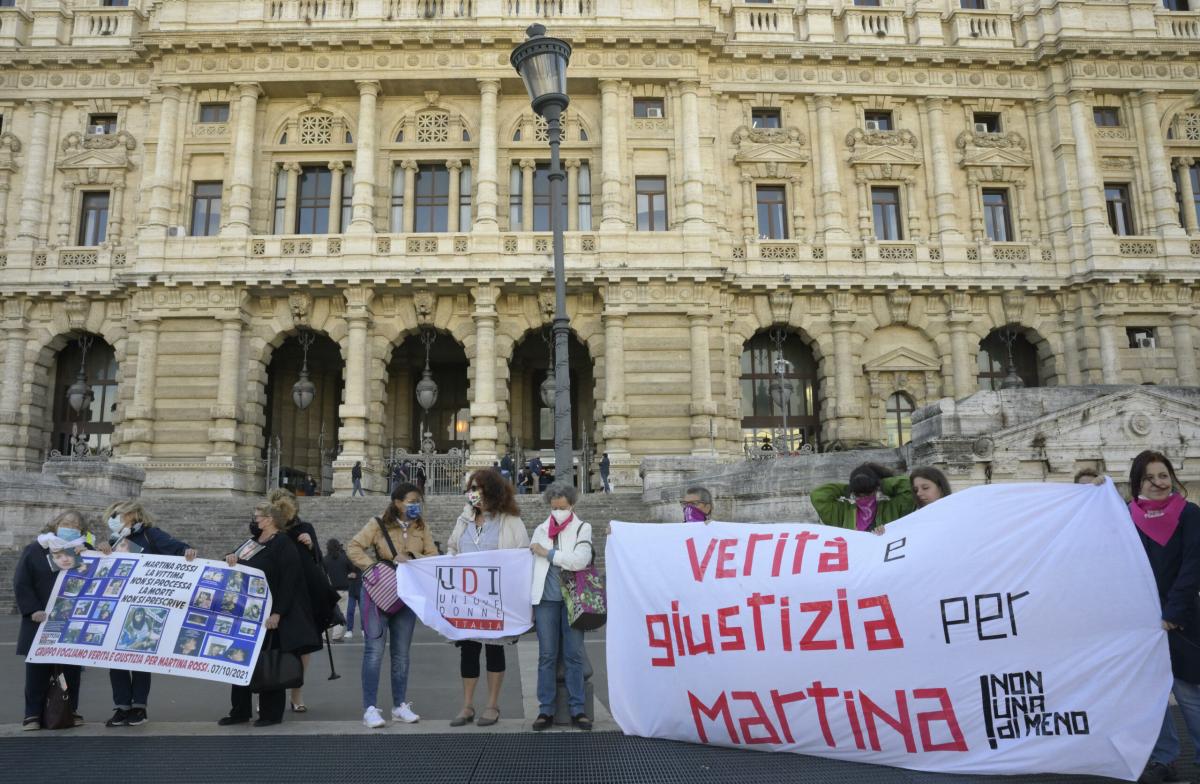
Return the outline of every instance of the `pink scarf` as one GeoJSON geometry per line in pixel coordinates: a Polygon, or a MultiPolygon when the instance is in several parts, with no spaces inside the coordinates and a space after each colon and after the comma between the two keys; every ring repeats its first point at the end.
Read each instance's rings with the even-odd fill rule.
{"type": "Polygon", "coordinates": [[[572,523],[574,519],[574,516],[572,512],[561,524],[557,523],[552,515],[548,517],[549,529],[549,535],[551,539],[554,539],[572,523]]]}
{"type": "Polygon", "coordinates": [[[1181,514],[1186,504],[1186,498],[1178,493],[1173,493],[1166,499],[1156,501],[1140,497],[1129,503],[1129,509],[1135,525],[1141,532],[1161,546],[1165,546],[1177,529],[1181,514]]]}
{"type": "Polygon", "coordinates": [[[876,517],[878,501],[875,495],[856,497],[854,500],[856,507],[856,528],[860,531],[865,531],[869,530],[876,517]]]}

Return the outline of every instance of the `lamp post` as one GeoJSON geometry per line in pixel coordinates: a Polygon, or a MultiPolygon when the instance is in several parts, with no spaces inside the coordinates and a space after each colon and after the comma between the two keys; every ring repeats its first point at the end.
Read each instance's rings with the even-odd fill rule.
{"type": "Polygon", "coordinates": [[[95,338],[85,332],[77,341],[81,353],[80,364],[76,379],[67,390],[66,395],[68,404],[78,417],[78,423],[73,425],[69,451],[72,456],[81,457],[88,453],[88,437],[86,431],[87,413],[94,399],[94,394],[87,380],[86,371],[86,356],[95,338]]]}
{"type": "Polygon", "coordinates": [[[1018,336],[1015,330],[1010,327],[1003,333],[1001,339],[1005,342],[1007,353],[1007,362],[1006,375],[1001,383],[1001,389],[1019,389],[1025,387],[1025,383],[1016,370],[1013,354],[1013,344],[1018,336]]]}
{"type": "Polygon", "coordinates": [[[294,404],[302,411],[308,409],[315,397],[315,385],[309,380],[307,360],[309,348],[315,341],[315,334],[306,330],[301,332],[297,337],[303,352],[303,362],[299,378],[292,387],[292,395],[294,404]]]}
{"type": "Polygon", "coordinates": [[[555,479],[569,484],[574,482],[568,345],[569,321],[566,312],[566,290],[561,203],[565,176],[560,163],[561,117],[569,103],[566,87],[566,71],[572,48],[564,41],[546,36],[546,26],[535,24],[527,28],[527,40],[516,47],[510,57],[510,62],[521,77],[530,96],[532,109],[546,120],[551,154],[549,174],[555,284],[555,313],[553,324],[555,351],[554,371],[555,387],[554,419],[555,479]]]}
{"type": "Polygon", "coordinates": [[[422,415],[419,438],[419,450],[422,454],[435,452],[435,446],[427,429],[427,418],[429,410],[435,405],[438,397],[439,388],[432,376],[430,365],[430,353],[432,345],[436,339],[436,331],[430,327],[422,330],[420,338],[425,350],[425,364],[421,379],[416,385],[416,399],[422,410],[422,415]]]}

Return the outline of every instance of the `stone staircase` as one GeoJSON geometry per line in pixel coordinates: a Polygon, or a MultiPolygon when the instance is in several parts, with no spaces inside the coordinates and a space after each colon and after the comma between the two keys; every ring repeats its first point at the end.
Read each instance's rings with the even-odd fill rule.
{"type": "MultiPolygon", "coordinates": [[[[143,503],[161,528],[196,548],[202,558],[219,559],[246,539],[256,498],[220,498],[175,495],[143,496],[143,503]]],[[[315,526],[323,550],[328,539],[337,538],[345,545],[374,516],[381,514],[387,506],[383,495],[353,497],[352,496],[299,497],[300,517],[315,526]]],[[[598,565],[603,567],[607,525],[612,520],[639,522],[652,520],[651,512],[638,494],[589,494],[581,498],[576,508],[577,515],[592,525],[598,565]]],[[[432,496],[426,500],[424,514],[442,551],[464,503],[463,496],[432,496]]],[[[20,550],[0,553],[0,609],[15,612],[12,586],[13,571],[20,550]]],[[[548,515],[548,506],[540,496],[517,496],[523,519],[530,534],[548,515]]]]}

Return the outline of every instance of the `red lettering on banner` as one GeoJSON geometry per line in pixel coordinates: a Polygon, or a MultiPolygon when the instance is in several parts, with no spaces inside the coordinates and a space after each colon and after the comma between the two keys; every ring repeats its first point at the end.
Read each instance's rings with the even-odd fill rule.
{"type": "Polygon", "coordinates": [[[743,569],[743,576],[750,576],[756,547],[759,541],[770,541],[774,535],[769,533],[757,533],[749,535],[749,537],[743,569]]]}
{"type": "Polygon", "coordinates": [[[728,624],[729,619],[740,614],[740,607],[733,606],[717,609],[718,630],[721,637],[729,640],[721,642],[721,651],[741,651],[745,650],[744,636],[740,627],[736,626],[731,628],[728,624]]]}
{"type": "Polygon", "coordinates": [[[777,540],[772,565],[771,577],[779,577],[784,551],[786,546],[789,533],[785,532],[780,534],[777,540]]]}
{"type": "Polygon", "coordinates": [[[702,743],[708,743],[708,738],[701,720],[701,714],[714,722],[719,717],[723,718],[730,741],[735,744],[740,743],[732,716],[729,710],[728,699],[725,693],[721,692],[718,698],[711,707],[704,704],[690,691],[688,691],[689,706],[694,720],[698,735],[702,743]]]}
{"type": "MultiPolygon", "coordinates": [[[[697,582],[702,582],[707,578],[730,579],[738,576],[738,548],[744,546],[746,550],[741,555],[740,576],[749,577],[755,573],[756,566],[765,565],[766,556],[759,554],[764,550],[769,551],[769,543],[774,540],[774,548],[770,560],[770,576],[779,577],[783,572],[783,561],[789,540],[793,543],[792,576],[803,573],[807,544],[821,540],[821,535],[806,530],[795,533],[752,533],[747,536],[745,542],[737,538],[712,539],[707,542],[703,556],[699,554],[695,538],[685,539],[685,546],[693,578],[697,582]],[[711,575],[709,570],[715,559],[711,575]]],[[[817,573],[847,571],[849,567],[847,541],[839,535],[823,542],[824,551],[818,555],[817,573]]]]}
{"type": "Polygon", "coordinates": [[[821,553],[818,564],[818,573],[823,573],[848,570],[849,566],[846,540],[842,537],[836,537],[824,543],[823,547],[827,550],[832,546],[832,551],[821,553]]]}
{"type": "Polygon", "coordinates": [[[838,696],[838,689],[824,687],[820,681],[814,681],[806,691],[807,695],[815,701],[819,724],[826,744],[832,748],[837,747],[829,725],[825,702],[829,698],[834,698],[838,696]]]}
{"type": "Polygon", "coordinates": [[[816,612],[816,617],[807,629],[799,642],[799,650],[829,650],[836,649],[837,645],[836,640],[816,640],[815,638],[832,612],[834,602],[827,600],[822,601],[803,602],[798,606],[801,612],[816,612]]]}
{"type": "Polygon", "coordinates": [[[770,694],[777,718],[785,739],[789,743],[795,743],[790,727],[790,723],[784,709],[787,704],[807,699],[805,693],[801,691],[782,694],[777,690],[772,690],[770,694]]]}
{"type": "Polygon", "coordinates": [[[939,710],[918,713],[916,717],[923,749],[927,751],[967,751],[968,747],[966,743],[955,714],[952,702],[946,688],[914,689],[913,693],[914,699],[936,699],[939,703],[939,710]],[[933,743],[931,725],[935,722],[942,722],[946,724],[951,737],[950,741],[943,743],[933,743]]]}
{"type": "Polygon", "coordinates": [[[854,649],[854,642],[853,633],[850,622],[850,612],[849,605],[847,601],[847,593],[845,589],[837,589],[837,602],[844,646],[848,650],[854,649]]]}
{"type": "Polygon", "coordinates": [[[733,578],[737,576],[736,568],[727,567],[725,563],[733,561],[737,554],[730,549],[738,544],[738,539],[722,539],[719,543],[715,576],[718,579],[733,578]]]}
{"type": "Polygon", "coordinates": [[[851,728],[856,748],[860,750],[865,750],[865,745],[856,707],[854,695],[853,691],[845,691],[843,695],[847,715],[851,728]]]}
{"type": "Polygon", "coordinates": [[[696,655],[702,653],[707,653],[711,654],[715,652],[712,637],[709,614],[703,614],[701,617],[701,625],[704,634],[702,642],[698,643],[694,640],[692,629],[692,620],[690,615],[684,619],[684,627],[687,644],[687,649],[688,655],[696,655]]]}
{"type": "Polygon", "coordinates": [[[904,643],[891,608],[887,594],[858,600],[857,605],[860,610],[878,606],[882,614],[882,618],[875,620],[865,621],[863,625],[867,640],[868,650],[882,650],[904,648],[904,643]]]}
{"type": "Polygon", "coordinates": [[[651,648],[660,648],[663,652],[663,656],[659,658],[652,658],[650,664],[656,667],[672,667],[676,664],[670,638],[669,623],[666,614],[646,615],[646,622],[648,637],[648,643],[651,648]],[[661,638],[655,635],[655,624],[661,625],[661,638]]]}
{"type": "Polygon", "coordinates": [[[739,719],[739,725],[744,739],[747,744],[779,744],[780,740],[775,728],[765,712],[761,701],[756,693],[752,691],[735,691],[730,694],[736,700],[750,701],[755,711],[755,716],[739,719]],[[755,737],[750,730],[757,725],[766,728],[767,735],[760,737],[755,737]]]}
{"type": "Polygon", "coordinates": [[[751,607],[754,630],[756,649],[761,652],[765,650],[763,630],[762,625],[761,606],[775,603],[775,596],[771,594],[764,595],[757,592],[747,599],[747,604],[751,607]]]}
{"type": "Polygon", "coordinates": [[[801,531],[795,535],[794,542],[795,542],[792,571],[793,576],[802,573],[803,563],[803,559],[807,543],[819,539],[818,535],[810,531],[801,531]]]}
{"type": "Polygon", "coordinates": [[[865,693],[861,693],[861,703],[864,722],[866,726],[871,748],[877,751],[881,750],[875,718],[878,718],[901,735],[904,740],[906,751],[910,753],[916,753],[916,748],[911,721],[907,709],[907,699],[904,690],[896,690],[894,694],[897,702],[897,716],[893,717],[887,713],[874,701],[869,698],[865,693]]]}
{"type": "Polygon", "coordinates": [[[696,582],[702,582],[717,543],[715,539],[709,541],[703,560],[698,562],[695,545],[695,541],[692,537],[685,541],[693,576],[696,582]]]}
{"type": "Polygon", "coordinates": [[[467,595],[474,595],[478,589],[478,576],[474,568],[468,567],[463,567],[461,575],[462,592],[467,595]],[[470,587],[468,587],[468,578],[470,578],[470,587]]]}

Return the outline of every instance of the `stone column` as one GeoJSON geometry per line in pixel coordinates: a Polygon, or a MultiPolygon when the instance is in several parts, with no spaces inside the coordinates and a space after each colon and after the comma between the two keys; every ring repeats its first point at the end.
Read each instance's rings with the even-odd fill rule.
{"type": "Polygon", "coordinates": [[[327,234],[339,234],[345,228],[341,226],[343,191],[343,175],[345,164],[341,161],[333,161],[328,164],[328,168],[331,172],[330,203],[327,234]]]}
{"type": "Polygon", "coordinates": [[[178,121],[181,92],[177,85],[163,85],[160,89],[162,96],[155,156],[154,179],[149,212],[148,225],[160,229],[160,233],[164,232],[169,222],[170,216],[171,196],[178,131],[178,121]]]}
{"type": "Polygon", "coordinates": [[[522,173],[522,225],[521,230],[527,232],[533,231],[534,223],[534,178],[536,163],[533,159],[521,159],[519,163],[522,173]]]}
{"type": "MultiPolygon", "coordinates": [[[[1200,232],[1198,225],[1196,205],[1196,197],[1191,178],[1191,168],[1197,160],[1193,158],[1177,158],[1181,195],[1181,199],[1183,203],[1183,214],[1184,226],[1188,234],[1195,234],[1200,232]]],[[[4,209],[0,204],[0,213],[4,209]]]]}
{"type": "Polygon", "coordinates": [[[1063,229],[1063,217],[1065,196],[1062,191],[1054,149],[1055,143],[1051,123],[1051,117],[1054,111],[1054,103],[1042,99],[1034,103],[1036,136],[1032,141],[1032,146],[1037,150],[1039,165],[1038,176],[1040,180],[1040,203],[1044,205],[1046,221],[1041,230],[1048,241],[1050,235],[1063,229]]]}
{"type": "Polygon", "coordinates": [[[602,411],[604,417],[603,430],[605,448],[610,453],[610,460],[616,460],[618,455],[628,458],[628,407],[625,402],[624,383],[624,356],[623,335],[626,313],[606,310],[603,315],[605,334],[605,398],[602,411]]]}
{"type": "Polygon", "coordinates": [[[288,173],[285,199],[284,218],[284,223],[282,232],[276,227],[275,234],[291,234],[296,232],[298,213],[298,181],[301,170],[300,163],[282,163],[281,168],[288,173]]]}
{"type": "MultiPolygon", "coordinates": [[[[11,185],[10,175],[8,171],[0,171],[0,215],[7,215],[8,199],[9,192],[11,185]]],[[[7,231],[7,222],[0,222],[0,247],[4,247],[7,231]]]]}
{"type": "Polygon", "coordinates": [[[789,196],[792,214],[793,232],[790,236],[794,239],[801,241],[806,241],[803,209],[801,197],[801,191],[804,179],[798,175],[789,177],[790,187],[789,196]]]}
{"type": "Polygon", "coordinates": [[[823,219],[824,233],[826,239],[843,239],[847,237],[839,176],[839,162],[834,135],[834,100],[837,96],[830,94],[816,95],[818,141],[819,199],[818,210],[823,219]]]}
{"type": "Polygon", "coordinates": [[[1108,224],[1102,181],[1099,177],[1099,162],[1096,154],[1093,135],[1094,123],[1091,107],[1091,93],[1085,90],[1070,90],[1069,96],[1071,121],[1075,144],[1075,151],[1079,188],[1085,226],[1097,233],[1111,235],[1111,230],[1108,224]]]}
{"type": "Polygon", "coordinates": [[[831,310],[830,322],[833,330],[834,395],[833,408],[835,419],[835,438],[854,437],[852,419],[857,416],[857,400],[854,384],[856,370],[851,341],[851,332],[859,318],[854,311],[855,295],[849,292],[839,291],[829,295],[831,310]]]}
{"type": "Polygon", "coordinates": [[[1137,100],[1142,113],[1143,139],[1147,157],[1154,229],[1160,233],[1168,235],[1179,235],[1183,233],[1180,225],[1169,162],[1164,148],[1163,137],[1160,127],[1157,98],[1161,90],[1141,90],[1137,95],[1137,100]]]}
{"type": "Polygon", "coordinates": [[[51,100],[31,99],[29,103],[33,114],[33,118],[29,138],[29,146],[24,167],[25,174],[22,188],[18,232],[18,237],[27,239],[31,244],[37,244],[43,239],[40,230],[43,203],[44,174],[46,167],[50,143],[49,132],[52,104],[51,100]]]}
{"type": "Polygon", "coordinates": [[[756,224],[756,196],[753,176],[744,170],[740,176],[742,196],[742,227],[743,237],[746,242],[756,241],[759,235],[758,228],[756,224]]]}
{"type": "Polygon", "coordinates": [[[208,435],[212,445],[209,460],[226,461],[235,459],[237,447],[237,429],[240,419],[240,386],[242,362],[241,349],[243,319],[241,313],[221,320],[221,334],[220,361],[216,404],[211,410],[212,424],[208,435]]]}
{"type": "MultiPolygon", "coordinates": [[[[357,82],[360,97],[356,154],[354,166],[354,186],[352,219],[346,233],[369,234],[374,232],[375,185],[376,113],[377,97],[380,91],[380,82],[364,80],[357,82]]],[[[406,191],[406,204],[409,195],[406,191]]]]}
{"type": "Polygon", "coordinates": [[[620,150],[620,123],[627,113],[621,110],[620,91],[620,81],[615,79],[600,79],[602,127],[602,218],[600,227],[602,231],[619,231],[625,228],[626,222],[621,196],[622,180],[620,150]]]}
{"type": "Polygon", "coordinates": [[[252,232],[250,227],[253,172],[255,156],[255,133],[257,104],[261,91],[257,83],[237,83],[235,87],[238,97],[238,103],[233,144],[233,155],[230,171],[228,219],[221,232],[225,236],[247,236],[252,232]]]}
{"type": "Polygon", "coordinates": [[[922,101],[930,138],[930,153],[933,178],[934,203],[937,235],[943,239],[961,239],[961,232],[956,219],[956,199],[952,179],[952,165],[945,131],[944,98],[937,96],[927,96],[922,101]]]}
{"type": "Polygon", "coordinates": [[[415,229],[415,187],[418,164],[415,160],[401,160],[401,166],[405,173],[403,211],[403,225],[399,228],[399,233],[412,233],[415,229]]]}
{"type": "MultiPolygon", "coordinates": [[[[161,322],[157,318],[149,317],[138,321],[137,339],[138,343],[136,372],[132,405],[125,411],[125,418],[129,422],[124,434],[126,456],[149,459],[154,439],[155,409],[154,402],[157,379],[158,341],[161,322]]],[[[138,299],[147,305],[150,298],[146,296],[138,299]]]]}
{"type": "Polygon", "coordinates": [[[496,357],[495,334],[498,318],[496,302],[500,294],[499,286],[479,285],[471,291],[476,304],[473,316],[475,323],[474,377],[472,385],[473,399],[471,405],[471,462],[477,465],[490,466],[497,458],[498,429],[497,425],[498,409],[496,402],[496,357]]]}
{"type": "Polygon", "coordinates": [[[951,292],[947,297],[951,338],[951,367],[954,399],[963,399],[976,391],[977,381],[972,371],[975,366],[975,354],[972,350],[968,329],[973,320],[970,310],[970,295],[964,292],[951,292]]]}
{"type": "Polygon", "coordinates": [[[4,300],[4,350],[0,389],[0,468],[18,468],[18,446],[20,438],[21,412],[21,394],[24,377],[25,354],[27,343],[27,327],[26,316],[30,305],[28,301],[14,297],[4,300]]]}
{"type": "Polygon", "coordinates": [[[445,162],[448,172],[448,197],[447,232],[455,233],[459,231],[459,205],[461,182],[460,175],[463,163],[460,159],[450,159],[445,162]]]}
{"type": "Polygon", "coordinates": [[[499,79],[491,78],[477,79],[481,96],[481,107],[478,170],[475,174],[477,185],[477,203],[475,207],[474,229],[478,231],[498,232],[498,188],[497,171],[498,167],[497,148],[497,101],[500,84],[499,79]]]}
{"type": "Polygon", "coordinates": [[[1192,322],[1193,313],[1189,302],[1186,311],[1171,314],[1170,321],[1173,340],[1175,362],[1177,367],[1177,383],[1186,386],[1195,386],[1200,383],[1200,374],[1198,374],[1194,340],[1194,330],[1192,322]]]}
{"type": "Polygon", "coordinates": [[[346,346],[344,403],[338,408],[342,424],[336,437],[343,450],[336,462],[335,489],[348,491],[352,486],[350,470],[356,460],[367,464],[367,442],[370,381],[369,377],[368,350],[372,315],[371,305],[374,297],[374,290],[365,286],[355,286],[344,289],[347,306],[345,315],[348,337],[346,346]]]}
{"type": "Polygon", "coordinates": [[[1075,319],[1069,300],[1069,295],[1064,295],[1061,300],[1060,323],[1060,333],[1063,345],[1065,374],[1068,385],[1078,385],[1083,383],[1075,319]]]}
{"type": "Polygon", "coordinates": [[[703,173],[700,150],[700,121],[698,103],[699,83],[692,81],[685,81],[680,84],[681,98],[681,124],[683,156],[684,231],[703,231],[704,210],[703,173]]]}
{"type": "Polygon", "coordinates": [[[580,164],[579,159],[567,159],[563,163],[567,176],[567,217],[565,230],[574,232],[578,230],[578,198],[579,194],[578,179],[580,164]]]}
{"type": "Polygon", "coordinates": [[[1116,313],[1107,312],[1102,308],[1096,318],[1098,332],[1101,367],[1101,373],[1100,384],[1121,384],[1121,368],[1117,338],[1118,326],[1116,313]]]}
{"type": "Polygon", "coordinates": [[[711,348],[709,337],[709,316],[707,311],[688,312],[690,336],[690,348],[692,395],[689,411],[691,418],[690,434],[692,441],[692,455],[711,454],[713,450],[712,437],[713,418],[716,414],[716,407],[712,398],[712,377],[710,355],[711,348]]]}
{"type": "Polygon", "coordinates": [[[123,182],[112,186],[110,199],[109,220],[105,240],[106,244],[115,246],[120,244],[122,237],[124,193],[125,187],[123,182]]]}

